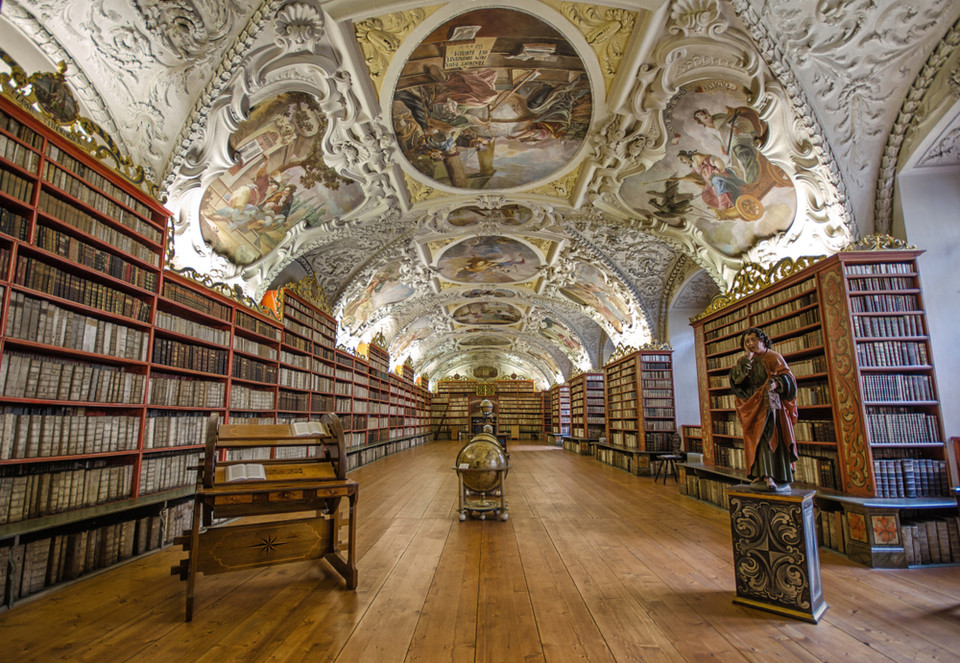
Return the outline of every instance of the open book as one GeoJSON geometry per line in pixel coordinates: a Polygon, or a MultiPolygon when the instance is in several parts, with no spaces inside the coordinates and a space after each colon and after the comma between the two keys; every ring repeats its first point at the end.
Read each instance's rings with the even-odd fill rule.
{"type": "Polygon", "coordinates": [[[266,480],[265,467],[261,464],[238,464],[225,467],[225,478],[227,482],[247,481],[266,480]]]}
{"type": "Polygon", "coordinates": [[[291,424],[291,431],[295,437],[326,437],[329,435],[325,426],[320,421],[310,421],[308,422],[295,422],[291,424]]]}

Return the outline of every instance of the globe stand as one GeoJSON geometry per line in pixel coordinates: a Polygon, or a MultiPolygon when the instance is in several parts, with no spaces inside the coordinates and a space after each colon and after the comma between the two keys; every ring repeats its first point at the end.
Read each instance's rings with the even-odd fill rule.
{"type": "Polygon", "coordinates": [[[503,521],[508,520],[508,506],[505,495],[505,479],[509,466],[494,469],[484,468],[468,468],[456,467],[459,483],[459,521],[465,521],[468,515],[485,521],[487,513],[491,513],[493,517],[503,521]],[[486,491],[478,491],[470,489],[464,482],[464,476],[474,473],[489,473],[496,472],[496,484],[486,491]]]}

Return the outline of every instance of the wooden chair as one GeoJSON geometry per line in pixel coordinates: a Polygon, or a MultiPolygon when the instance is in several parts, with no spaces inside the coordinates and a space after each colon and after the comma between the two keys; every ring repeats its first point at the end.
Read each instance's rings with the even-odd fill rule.
{"type": "Polygon", "coordinates": [[[673,433],[671,437],[672,451],[658,456],[655,459],[658,464],[654,480],[656,483],[662,472],[664,485],[666,484],[667,476],[672,475],[676,482],[678,479],[678,471],[675,463],[685,460],[681,450],[681,436],[677,433],[673,433]]]}
{"type": "Polygon", "coordinates": [[[358,483],[346,479],[346,460],[344,439],[340,419],[334,413],[325,413],[314,430],[304,433],[298,424],[261,425],[257,424],[218,424],[218,414],[212,414],[207,423],[204,464],[199,469],[191,530],[175,540],[189,555],[170,571],[187,582],[186,621],[192,621],[195,584],[197,573],[213,574],[311,559],[323,558],[343,577],[349,590],[356,588],[358,579],[355,561],[355,512],[358,495],[358,483]],[[233,466],[262,464],[264,480],[227,481],[233,466]],[[306,517],[276,519],[258,518],[256,522],[232,521],[212,527],[214,519],[306,512],[306,517]],[[258,449],[263,459],[237,460],[240,451],[258,449]],[[348,499],[348,523],[341,523],[340,506],[343,497],[348,499]],[[347,528],[346,559],[341,555],[340,528],[347,528]]]}

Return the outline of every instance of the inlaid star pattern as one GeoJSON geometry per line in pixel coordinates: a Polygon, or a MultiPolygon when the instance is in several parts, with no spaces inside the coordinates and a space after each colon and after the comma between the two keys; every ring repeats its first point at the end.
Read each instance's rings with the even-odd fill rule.
{"type": "Polygon", "coordinates": [[[250,545],[251,548],[259,548],[262,553],[266,554],[270,554],[276,551],[276,548],[287,543],[278,541],[276,535],[268,535],[261,537],[260,542],[250,545]]]}

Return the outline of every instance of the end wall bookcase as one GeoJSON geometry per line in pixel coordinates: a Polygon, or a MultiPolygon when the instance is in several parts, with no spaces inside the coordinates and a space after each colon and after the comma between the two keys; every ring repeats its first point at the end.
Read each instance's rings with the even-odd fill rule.
{"type": "Polygon", "coordinates": [[[746,480],[741,433],[728,380],[729,371],[740,354],[740,334],[748,327],[761,327],[773,341],[773,348],[784,356],[797,379],[800,418],[796,428],[801,458],[796,467],[796,484],[818,488],[818,506],[827,517],[842,516],[844,548],[851,557],[872,566],[906,566],[909,560],[904,545],[904,528],[919,520],[954,517],[956,502],[948,496],[950,486],[944,436],[918,270],[916,250],[845,251],[819,261],[692,323],[696,340],[704,463],[683,465],[683,490],[723,503],[722,486],[746,480]]]}

